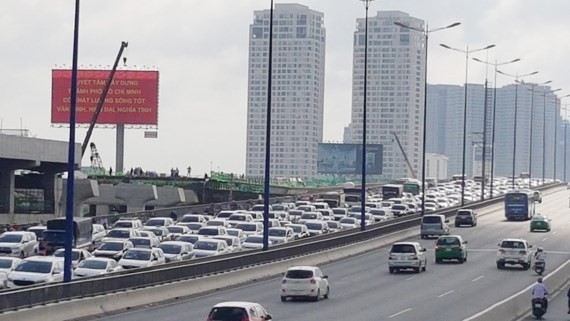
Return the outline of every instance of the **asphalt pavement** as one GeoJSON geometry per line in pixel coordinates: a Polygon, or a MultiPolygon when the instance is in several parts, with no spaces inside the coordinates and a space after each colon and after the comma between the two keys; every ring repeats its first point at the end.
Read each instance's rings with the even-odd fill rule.
{"type": "Polygon", "coordinates": [[[273,316],[275,320],[347,320],[376,321],[383,320],[460,321],[521,290],[534,282],[538,276],[531,270],[525,271],[517,267],[505,270],[497,270],[495,262],[497,243],[504,237],[525,237],[534,247],[542,246],[547,253],[547,274],[570,258],[570,243],[563,238],[570,234],[570,211],[568,207],[569,192],[564,188],[544,197],[543,203],[537,206],[537,211],[552,218],[553,228],[551,232],[529,232],[529,222],[506,222],[502,209],[480,217],[477,227],[451,228],[451,234],[460,234],[468,243],[468,262],[461,264],[456,263],[434,264],[434,240],[422,240],[418,237],[413,239],[427,248],[428,262],[427,271],[419,274],[410,273],[388,274],[388,249],[384,248],[342,261],[321,266],[324,273],[328,275],[331,289],[330,299],[319,302],[280,302],[280,278],[277,278],[214,293],[182,302],[148,308],[98,319],[110,321],[130,321],[155,320],[168,321],[188,320],[192,321],[205,320],[211,306],[223,301],[249,301],[261,303],[273,316]]]}
{"type": "MultiPolygon", "coordinates": [[[[548,320],[557,321],[563,321],[570,320],[570,313],[568,313],[569,310],[567,293],[570,285],[568,285],[562,289],[559,294],[549,301],[548,313],[543,316],[543,320],[548,321],[548,320]]],[[[519,321],[536,320],[533,316],[529,314],[523,318],[519,319],[519,321]]],[[[529,309],[530,307],[530,300],[529,302],[529,309]]]]}

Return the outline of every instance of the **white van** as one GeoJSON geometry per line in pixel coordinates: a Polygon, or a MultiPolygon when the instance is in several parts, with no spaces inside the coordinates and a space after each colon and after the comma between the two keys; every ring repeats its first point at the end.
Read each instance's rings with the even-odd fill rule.
{"type": "Polygon", "coordinates": [[[421,223],[421,239],[427,238],[430,236],[434,236],[449,235],[449,226],[446,224],[450,221],[446,219],[444,215],[434,214],[429,215],[423,215],[421,223]]]}

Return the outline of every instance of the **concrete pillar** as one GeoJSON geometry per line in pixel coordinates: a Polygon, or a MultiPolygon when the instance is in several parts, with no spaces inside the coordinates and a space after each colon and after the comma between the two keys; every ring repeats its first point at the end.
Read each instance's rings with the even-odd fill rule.
{"type": "Polygon", "coordinates": [[[56,182],[55,180],[57,172],[53,171],[44,171],[41,183],[42,187],[44,191],[44,200],[47,204],[51,204],[52,208],[51,214],[55,214],[55,203],[56,197],[55,193],[56,185],[55,187],[56,182]]]}
{"type": "Polygon", "coordinates": [[[144,211],[146,205],[149,201],[156,200],[158,197],[157,189],[155,185],[146,185],[124,184],[117,184],[116,187],[116,192],[115,197],[125,202],[127,206],[127,212],[133,212],[144,211]]]}
{"type": "MultiPolygon", "coordinates": [[[[73,210],[74,216],[78,217],[82,216],[81,208],[85,201],[90,198],[99,196],[99,192],[98,185],[96,180],[84,179],[79,179],[75,178],[74,199],[74,206],[73,210]]],[[[67,179],[64,179],[62,188],[63,190],[58,201],[59,204],[58,209],[56,216],[62,217],[65,216],[66,207],[67,185],[67,179]]]]}
{"type": "Polygon", "coordinates": [[[0,171],[0,213],[10,214],[14,214],[14,203],[15,181],[14,170],[5,168],[0,171]]]}
{"type": "Polygon", "coordinates": [[[180,188],[170,187],[157,187],[157,193],[158,199],[150,201],[145,205],[150,206],[157,208],[174,207],[178,205],[186,203],[186,196],[184,192],[184,189],[180,188]]]}
{"type": "Polygon", "coordinates": [[[125,129],[124,125],[117,125],[116,130],[116,159],[115,172],[118,176],[119,175],[123,173],[124,165],[124,141],[125,129]]]}

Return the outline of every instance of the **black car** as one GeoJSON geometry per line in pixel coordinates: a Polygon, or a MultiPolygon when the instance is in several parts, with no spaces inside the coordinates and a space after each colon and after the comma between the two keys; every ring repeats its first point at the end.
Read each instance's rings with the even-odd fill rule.
{"type": "Polygon", "coordinates": [[[473,227],[477,225],[477,215],[475,211],[471,209],[459,209],[455,217],[455,227],[458,227],[462,225],[468,225],[473,227]]]}

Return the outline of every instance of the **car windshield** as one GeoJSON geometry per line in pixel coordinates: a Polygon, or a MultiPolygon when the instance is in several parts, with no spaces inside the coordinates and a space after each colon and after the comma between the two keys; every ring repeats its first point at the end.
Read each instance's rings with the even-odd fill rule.
{"type": "Polygon", "coordinates": [[[112,226],[115,228],[132,228],[133,223],[129,221],[118,221],[112,226]]]}
{"type": "Polygon", "coordinates": [[[239,214],[237,215],[235,214],[231,216],[230,215],[229,220],[236,221],[246,221],[246,216],[244,215],[239,215],[239,214]]]}
{"type": "Polygon", "coordinates": [[[288,270],[285,276],[286,278],[293,279],[305,279],[312,278],[313,276],[313,271],[307,270],[288,270]]]}
{"type": "Polygon", "coordinates": [[[519,241],[504,241],[501,243],[501,247],[506,248],[525,249],[524,243],[519,241]]]}
{"type": "Polygon", "coordinates": [[[0,259],[0,268],[4,269],[8,269],[11,268],[13,260],[4,259],[0,259]]]}
{"type": "Polygon", "coordinates": [[[457,216],[471,216],[471,212],[465,211],[459,211],[457,214],[457,216]]]}
{"type": "Polygon", "coordinates": [[[167,228],[170,233],[184,234],[184,228],[177,226],[171,226],[167,227],[167,228]]]}
{"type": "Polygon", "coordinates": [[[199,222],[199,217],[195,216],[186,216],[181,219],[181,222],[186,222],[184,223],[191,222],[199,222]]]}
{"type": "Polygon", "coordinates": [[[220,218],[228,218],[232,215],[234,214],[231,212],[221,212],[215,217],[220,218]]]}
{"type": "MultiPolygon", "coordinates": [[[[79,260],[80,256],[80,253],[77,251],[72,251],[72,260],[75,261],[79,260]]],[[[57,250],[54,254],[55,257],[59,257],[63,258],[65,253],[65,251],[63,250],[57,250]]]]}
{"type": "Polygon", "coordinates": [[[216,242],[203,241],[199,241],[194,244],[194,249],[203,250],[213,251],[217,250],[218,246],[218,243],[216,242]]]}
{"type": "Polygon", "coordinates": [[[205,235],[209,236],[218,235],[218,229],[212,228],[201,228],[198,232],[199,235],[205,235]]]}
{"type": "Polygon", "coordinates": [[[123,259],[136,260],[142,260],[146,261],[150,260],[151,255],[150,251],[130,250],[128,251],[127,251],[123,257],[123,259]]]}
{"type": "Polygon", "coordinates": [[[0,243],[20,243],[22,239],[22,235],[9,234],[5,234],[0,236],[0,243]]]}
{"type": "Polygon", "coordinates": [[[149,231],[156,235],[157,236],[162,236],[164,232],[162,229],[150,229],[147,231],[149,231]]]}
{"type": "Polygon", "coordinates": [[[286,231],[283,229],[269,229],[268,234],[269,232],[269,236],[282,237],[286,236],[286,231]]]}
{"type": "Polygon", "coordinates": [[[291,225],[287,227],[289,227],[292,228],[295,233],[301,233],[303,230],[302,226],[291,225]]]}
{"type": "Polygon", "coordinates": [[[106,243],[102,243],[98,248],[98,250],[109,251],[119,251],[123,249],[123,243],[115,242],[104,242],[106,243]]]}
{"type": "Polygon", "coordinates": [[[346,214],[347,211],[344,209],[333,209],[333,213],[336,214],[346,214]]]}
{"type": "Polygon", "coordinates": [[[236,307],[219,307],[217,308],[213,308],[208,316],[208,320],[223,321],[249,320],[247,312],[244,308],[236,307]]]}
{"type": "Polygon", "coordinates": [[[136,239],[131,239],[131,241],[135,247],[149,247],[151,246],[151,242],[150,239],[146,239],[138,238],[136,239]]]}
{"type": "Polygon", "coordinates": [[[545,219],[545,217],[535,215],[534,217],[533,215],[532,221],[544,221],[545,219]]]}
{"type": "Polygon", "coordinates": [[[168,244],[161,244],[160,247],[166,255],[167,254],[178,254],[180,253],[182,248],[180,245],[168,244]]]}
{"type": "Polygon", "coordinates": [[[337,228],[339,227],[339,223],[338,222],[328,221],[326,222],[329,228],[337,228]]]}
{"type": "Polygon", "coordinates": [[[352,218],[344,218],[339,221],[342,224],[355,224],[356,220],[352,218]]]}
{"type": "Polygon", "coordinates": [[[394,244],[391,250],[392,253],[416,253],[416,250],[414,246],[413,245],[405,244],[394,244]]]}
{"type": "Polygon", "coordinates": [[[398,204],[396,204],[392,206],[392,209],[397,210],[405,210],[406,208],[406,206],[398,204]]]}
{"type": "Polygon", "coordinates": [[[235,227],[244,231],[252,232],[257,230],[257,225],[255,224],[239,224],[235,227]]]}
{"type": "Polygon", "coordinates": [[[289,210],[289,215],[294,216],[299,216],[303,214],[303,211],[299,210],[291,210],[290,212],[289,210]]]}
{"type": "Polygon", "coordinates": [[[212,226],[224,226],[225,222],[226,221],[217,220],[219,221],[212,220],[214,221],[209,221],[207,224],[207,225],[212,226]]]}
{"type": "Polygon", "coordinates": [[[322,223],[306,223],[308,224],[304,224],[306,225],[308,229],[313,230],[321,230],[323,227],[322,223]]]}
{"type": "Polygon", "coordinates": [[[112,238],[129,238],[130,236],[130,232],[126,230],[112,230],[108,232],[106,236],[112,238]]]}
{"type": "Polygon", "coordinates": [[[308,213],[304,214],[300,217],[303,219],[317,219],[317,214],[306,214],[308,213]]]}
{"type": "Polygon", "coordinates": [[[283,205],[276,205],[278,204],[272,206],[272,208],[273,210],[278,211],[282,211],[286,210],[286,207],[283,205]]]}
{"type": "Polygon", "coordinates": [[[150,219],[144,224],[147,226],[161,226],[165,225],[165,221],[161,219],[150,219]]]}
{"type": "Polygon", "coordinates": [[[435,216],[424,216],[422,220],[422,223],[431,224],[438,224],[442,221],[440,217],[435,216]]]}
{"type": "Polygon", "coordinates": [[[29,261],[22,261],[15,269],[15,271],[22,272],[39,273],[46,274],[51,272],[52,264],[52,262],[29,261]]]}
{"type": "Polygon", "coordinates": [[[229,230],[227,231],[228,235],[239,237],[239,235],[240,231],[238,230],[229,230]]]}
{"type": "Polygon", "coordinates": [[[374,209],[370,211],[370,214],[378,216],[382,216],[386,215],[385,211],[383,210],[378,210],[374,209]]]}
{"type": "Polygon", "coordinates": [[[359,206],[354,206],[350,208],[349,211],[352,212],[361,212],[361,207],[359,206]]]}
{"type": "Polygon", "coordinates": [[[89,260],[85,260],[79,264],[78,268],[102,270],[107,268],[107,262],[98,260],[91,260],[87,259],[89,260]]]}
{"type": "Polygon", "coordinates": [[[203,224],[201,223],[192,223],[187,225],[186,225],[189,229],[194,231],[199,230],[202,226],[203,228],[203,224]]]}
{"type": "Polygon", "coordinates": [[[245,242],[250,243],[263,243],[263,237],[257,236],[250,236],[246,238],[245,242]]]}
{"type": "Polygon", "coordinates": [[[195,243],[199,240],[199,237],[197,236],[184,235],[179,237],[176,240],[178,241],[190,243],[194,244],[195,243]]]}
{"type": "Polygon", "coordinates": [[[455,237],[442,237],[437,240],[437,245],[449,246],[450,245],[460,245],[461,243],[459,239],[455,237]]]}

